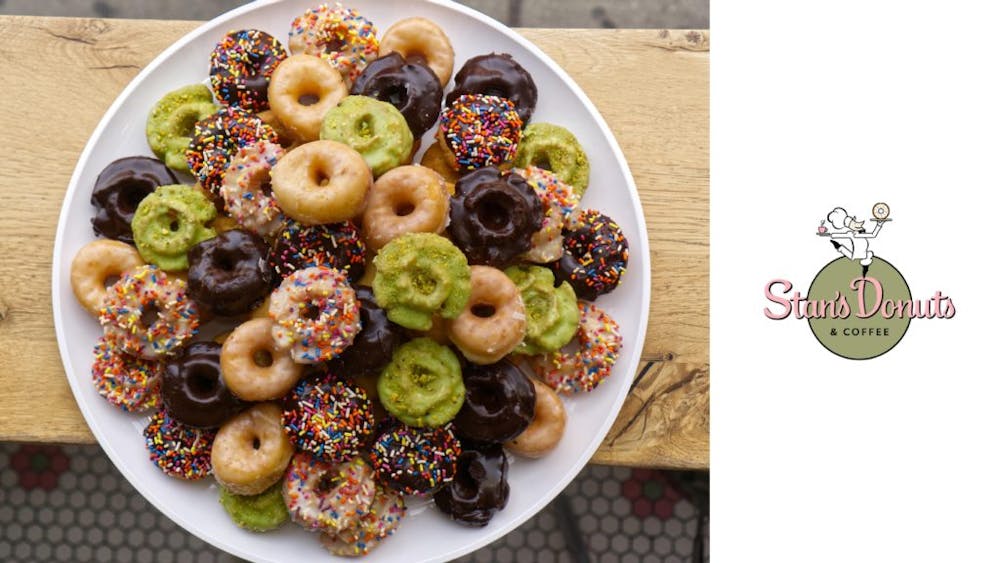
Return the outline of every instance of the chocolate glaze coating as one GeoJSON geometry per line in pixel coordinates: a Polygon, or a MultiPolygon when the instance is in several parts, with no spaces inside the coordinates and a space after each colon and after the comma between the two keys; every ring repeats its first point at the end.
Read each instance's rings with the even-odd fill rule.
{"type": "Polygon", "coordinates": [[[398,109],[406,120],[415,138],[419,137],[436,123],[441,107],[443,92],[440,82],[432,70],[422,61],[414,59],[406,60],[397,52],[393,52],[368,64],[354,83],[351,90],[351,95],[365,95],[389,103],[398,109]]]}
{"type": "Polygon", "coordinates": [[[535,388],[525,374],[514,364],[505,359],[490,365],[469,364],[462,370],[466,391],[465,401],[453,422],[458,436],[484,442],[503,442],[513,439],[524,431],[534,419],[536,396],[535,388]]]}
{"type": "Polygon", "coordinates": [[[514,105],[523,122],[527,124],[533,114],[537,101],[537,88],[530,74],[508,54],[493,53],[470,58],[455,76],[455,88],[449,93],[446,101],[449,105],[462,94],[473,94],[494,95],[509,99],[514,105]]]}
{"type": "Polygon", "coordinates": [[[260,236],[239,228],[221,233],[217,237],[199,243],[189,250],[188,293],[200,308],[221,316],[233,316],[249,312],[267,296],[271,288],[271,272],[267,265],[267,246],[260,236]]]}
{"type": "Polygon", "coordinates": [[[463,451],[458,459],[456,476],[434,495],[435,504],[443,512],[459,523],[474,527],[483,527],[487,525],[495,513],[506,506],[509,496],[509,486],[507,482],[508,461],[503,449],[499,444],[484,445],[480,444],[472,445],[463,443],[463,451]]]}
{"type": "Polygon", "coordinates": [[[356,283],[365,273],[365,247],[359,230],[351,220],[333,224],[306,226],[290,220],[276,236],[270,256],[270,266],[276,274],[273,281],[276,286],[287,276],[298,270],[314,266],[325,266],[343,270],[351,281],[356,283]]]}
{"type": "Polygon", "coordinates": [[[610,217],[593,210],[586,210],[581,213],[584,220],[563,229],[563,247],[565,251],[560,259],[550,264],[558,283],[567,282],[572,286],[577,297],[589,301],[594,301],[599,296],[610,292],[617,288],[628,263],[628,242],[619,226],[610,217]]]}
{"type": "Polygon", "coordinates": [[[461,444],[455,436],[450,425],[433,428],[417,428],[408,426],[395,419],[387,419],[376,427],[380,431],[374,441],[369,458],[377,479],[384,485],[403,494],[429,494],[453,478],[458,457],[461,451],[461,444]]]}
{"type": "Polygon", "coordinates": [[[356,335],[352,345],[339,356],[328,363],[335,372],[347,374],[353,377],[377,376],[390,361],[394,350],[407,340],[405,331],[398,325],[389,321],[386,312],[376,304],[371,288],[355,287],[355,294],[360,304],[361,331],[356,335]]]}
{"type": "Polygon", "coordinates": [[[499,267],[506,265],[517,256],[531,248],[531,235],[541,228],[543,213],[540,198],[519,174],[501,171],[491,166],[476,170],[462,177],[457,184],[450,208],[450,222],[449,231],[455,244],[467,255],[470,264],[482,264],[499,267]]]}
{"type": "Polygon", "coordinates": [[[210,56],[210,75],[214,92],[217,98],[228,105],[237,105],[253,111],[262,111],[268,109],[268,89],[271,75],[276,67],[288,56],[284,48],[273,36],[255,28],[230,32],[218,43],[210,56]]]}
{"type": "Polygon", "coordinates": [[[213,428],[221,426],[225,421],[237,414],[247,406],[230,392],[223,379],[220,366],[220,359],[221,344],[213,342],[198,342],[190,345],[166,362],[162,382],[161,390],[164,406],[169,416],[184,424],[202,428],[213,428]]]}
{"type": "Polygon", "coordinates": [[[134,244],[131,222],[138,204],[158,187],[162,185],[171,185],[180,183],[172,171],[162,162],[154,158],[142,156],[120,158],[114,161],[104,168],[97,178],[91,197],[91,204],[99,208],[91,223],[96,234],[130,244],[134,244]]]}

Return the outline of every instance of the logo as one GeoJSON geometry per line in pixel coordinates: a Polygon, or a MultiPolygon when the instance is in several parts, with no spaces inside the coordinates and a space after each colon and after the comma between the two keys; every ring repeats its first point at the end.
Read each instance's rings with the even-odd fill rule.
{"type": "Polygon", "coordinates": [[[820,269],[803,297],[787,279],[771,279],[765,286],[765,298],[769,303],[764,309],[765,316],[772,320],[806,319],[815,337],[829,351],[844,358],[860,360],[873,358],[888,352],[900,342],[914,319],[949,319],[955,316],[955,306],[951,298],[938,291],[928,299],[915,300],[902,273],[890,262],[874,254],[871,247],[891,220],[889,204],[879,202],[872,207],[871,227],[841,207],[833,208],[819,224],[816,234],[823,241],[827,241],[838,256],[820,269]]]}

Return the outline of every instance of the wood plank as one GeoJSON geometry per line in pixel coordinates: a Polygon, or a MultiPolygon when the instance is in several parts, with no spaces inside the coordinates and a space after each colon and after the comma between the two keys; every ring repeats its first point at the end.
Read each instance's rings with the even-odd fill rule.
{"type": "MultiPolygon", "coordinates": [[[[595,102],[623,147],[640,191],[649,228],[653,265],[650,327],[636,384],[617,422],[593,461],[601,463],[683,468],[707,468],[709,383],[708,306],[708,33],[700,31],[519,29],[568,71],[595,102]]],[[[0,124],[13,138],[6,149],[0,191],[6,195],[6,216],[0,230],[0,440],[94,442],[66,383],[55,340],[50,301],[50,268],[57,217],[68,180],[84,144],[105,110],[130,79],[159,52],[198,24],[189,22],[19,17],[0,17],[0,76],[6,77],[0,124]]]]}

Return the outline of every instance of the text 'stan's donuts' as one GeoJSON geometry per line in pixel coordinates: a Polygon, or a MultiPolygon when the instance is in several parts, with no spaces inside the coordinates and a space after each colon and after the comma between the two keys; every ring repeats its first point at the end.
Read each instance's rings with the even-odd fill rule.
{"type": "Polygon", "coordinates": [[[407,165],[392,169],[380,177],[373,185],[363,218],[364,237],[369,249],[376,251],[393,239],[405,233],[420,232],[442,233],[447,225],[450,202],[443,177],[436,172],[420,165],[407,165]]]}
{"type": "Polygon", "coordinates": [[[335,223],[347,220],[359,214],[364,206],[367,193],[373,182],[371,170],[358,152],[344,144],[333,141],[321,140],[302,145],[288,152],[271,170],[272,193],[286,215],[306,225],[335,223]]]}
{"type": "Polygon", "coordinates": [[[70,282],[76,299],[92,316],[98,316],[107,291],[106,281],[117,281],[122,273],[145,264],[135,247],[123,242],[105,239],[100,239],[91,242],[81,248],[74,257],[71,267],[70,282]]]}
{"type": "Polygon", "coordinates": [[[428,67],[437,75],[443,88],[449,82],[454,68],[454,50],[448,37],[439,26],[426,18],[418,17],[410,17],[397,22],[386,30],[379,47],[379,57],[384,56],[394,51],[399,53],[405,58],[415,57],[424,59],[428,67]]]}
{"type": "Polygon", "coordinates": [[[238,326],[224,341],[220,356],[220,365],[226,385],[237,397],[249,401],[261,401],[279,399],[292,389],[302,375],[302,366],[293,361],[287,349],[280,348],[272,337],[273,322],[269,319],[254,318],[238,326]]]}
{"type": "Polygon", "coordinates": [[[220,428],[213,444],[211,455],[213,473],[220,484],[235,494],[244,495],[255,495],[261,493],[282,477],[295,451],[282,427],[281,408],[272,403],[261,403],[232,418],[220,428]]]}
{"type": "Polygon", "coordinates": [[[504,447],[511,452],[520,455],[533,458],[541,457],[556,447],[565,430],[566,418],[566,412],[563,404],[557,393],[543,383],[531,378],[536,394],[534,417],[531,423],[523,432],[513,439],[504,443],[504,447]]]}
{"type": "Polygon", "coordinates": [[[448,336],[467,359],[476,364],[490,364],[498,361],[512,351],[524,338],[526,327],[525,307],[517,286],[500,270],[486,266],[471,266],[471,294],[461,314],[448,324],[448,336]]]}
{"type": "Polygon", "coordinates": [[[327,111],[338,104],[340,100],[348,95],[348,89],[340,73],[323,60],[314,56],[301,54],[291,56],[280,63],[273,72],[268,90],[268,95],[271,109],[283,125],[300,141],[306,142],[318,139],[323,118],[327,111]]]}

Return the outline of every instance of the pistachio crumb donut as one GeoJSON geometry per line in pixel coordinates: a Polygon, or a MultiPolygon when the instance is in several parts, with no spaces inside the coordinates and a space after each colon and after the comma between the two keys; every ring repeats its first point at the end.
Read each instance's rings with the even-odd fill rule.
{"type": "Polygon", "coordinates": [[[442,233],[448,223],[450,202],[443,178],[433,170],[417,165],[408,165],[395,168],[384,174],[373,184],[363,216],[364,235],[368,248],[377,251],[393,239],[405,233],[418,232],[442,233]]]}
{"type": "Polygon", "coordinates": [[[465,392],[459,360],[451,350],[427,338],[417,338],[397,348],[390,363],[383,370],[378,381],[378,394],[381,402],[388,412],[407,425],[420,428],[441,426],[452,420],[461,408],[464,400],[465,392]]]}
{"type": "Polygon", "coordinates": [[[345,98],[335,107],[328,111],[323,120],[320,138],[344,143],[357,151],[362,155],[376,177],[400,165],[409,159],[413,151],[413,135],[403,115],[392,104],[362,95],[353,95],[345,98]]]}
{"type": "Polygon", "coordinates": [[[576,337],[576,341],[556,352],[531,358],[531,363],[536,374],[547,384],[558,392],[567,393],[589,392],[595,388],[609,376],[621,350],[622,340],[619,325],[612,317],[592,303],[582,301],[578,303],[580,314],[580,322],[576,337]]]}
{"type": "Polygon", "coordinates": [[[278,203],[287,216],[307,225],[327,224],[345,221],[360,213],[365,203],[366,196],[373,182],[371,170],[361,154],[345,144],[327,140],[321,140],[304,144],[288,152],[271,170],[272,191],[278,203]]]}
{"type": "Polygon", "coordinates": [[[516,266],[505,269],[504,273],[517,285],[525,304],[527,319],[526,331],[523,343],[517,346],[514,351],[519,354],[532,355],[555,351],[569,342],[573,338],[579,324],[579,311],[576,305],[576,297],[570,284],[562,283],[556,288],[554,275],[549,269],[538,266],[516,266]]]}
{"type": "Polygon", "coordinates": [[[425,331],[432,327],[432,317],[436,314],[447,319],[456,318],[464,308],[471,290],[470,271],[465,255],[446,238],[432,233],[408,233],[391,241],[379,251],[373,262],[377,270],[372,286],[377,304],[386,310],[390,320],[406,328],[425,331]]]}
{"type": "Polygon", "coordinates": [[[503,444],[506,449],[513,453],[532,458],[541,457],[555,448],[563,436],[567,417],[564,405],[556,392],[546,385],[532,378],[531,382],[535,390],[535,397],[534,418],[526,429],[517,436],[503,444]]]}
{"type": "Polygon", "coordinates": [[[266,318],[254,318],[236,327],[225,340],[220,355],[220,365],[226,386],[239,398],[249,401],[261,401],[279,399],[295,386],[302,374],[302,365],[295,363],[290,356],[287,349],[280,348],[272,337],[273,322],[266,318]]]}
{"type": "Polygon", "coordinates": [[[137,248],[143,259],[167,271],[186,270],[189,266],[187,254],[189,250],[198,243],[217,236],[213,228],[205,226],[216,217],[216,208],[200,190],[188,185],[169,185],[159,187],[139,203],[132,222],[132,228],[137,248]]]}
{"type": "Polygon", "coordinates": [[[550,123],[532,123],[525,128],[522,134],[521,141],[514,159],[515,166],[522,168],[533,166],[549,170],[565,183],[572,186],[578,198],[583,196],[589,184],[590,167],[588,158],[577,138],[566,128],[550,123]]]}
{"type": "Polygon", "coordinates": [[[149,115],[146,125],[146,134],[148,143],[154,154],[170,168],[181,171],[188,171],[186,152],[193,136],[195,123],[216,113],[217,107],[212,100],[212,93],[209,88],[201,84],[193,84],[169,92],[155,104],[149,115]]]}
{"type": "Polygon", "coordinates": [[[117,281],[123,273],[145,264],[136,249],[130,245],[122,242],[100,238],[85,245],[75,255],[71,265],[70,284],[79,303],[93,316],[98,316],[107,292],[107,282],[117,281]]]}
{"type": "Polygon", "coordinates": [[[281,479],[293,454],[294,450],[283,428],[281,417],[281,408],[272,403],[260,403],[229,420],[219,429],[212,447],[211,457],[213,473],[219,483],[233,493],[243,495],[258,495],[281,479]]]}
{"type": "Polygon", "coordinates": [[[239,527],[256,532],[265,532],[278,528],[290,519],[281,492],[282,487],[280,483],[276,483],[265,491],[256,495],[238,495],[231,492],[226,487],[219,487],[220,493],[219,502],[230,517],[239,527]]]}
{"type": "Polygon", "coordinates": [[[386,30],[379,46],[379,57],[385,56],[392,52],[398,52],[405,59],[414,59],[425,63],[438,78],[442,87],[446,86],[452,75],[454,64],[454,50],[448,37],[438,25],[428,19],[420,17],[410,17],[398,21],[386,30]]]}
{"type": "Polygon", "coordinates": [[[290,56],[279,64],[273,72],[268,90],[268,97],[271,109],[284,127],[300,141],[306,142],[318,139],[324,115],[343,98],[348,95],[348,88],[339,72],[319,58],[311,55],[300,54],[290,56]]]}
{"type": "Polygon", "coordinates": [[[500,270],[486,266],[471,266],[471,292],[468,302],[460,315],[448,323],[449,338],[468,360],[477,364],[491,364],[500,360],[514,349],[524,339],[526,328],[526,317],[525,308],[518,286],[500,270]]]}
{"type": "Polygon", "coordinates": [[[360,306],[343,270],[318,266],[299,270],[286,277],[278,288],[272,293],[269,314],[274,323],[272,334],[279,346],[291,349],[291,357],[296,363],[313,364],[329,360],[337,356],[353,343],[354,338],[360,330],[360,306]]]}

